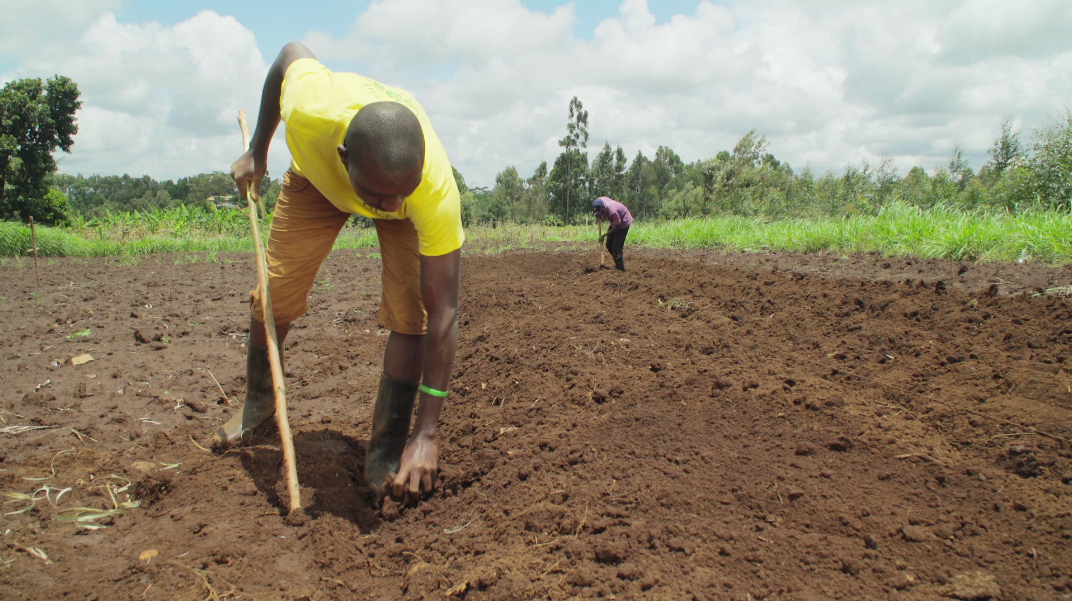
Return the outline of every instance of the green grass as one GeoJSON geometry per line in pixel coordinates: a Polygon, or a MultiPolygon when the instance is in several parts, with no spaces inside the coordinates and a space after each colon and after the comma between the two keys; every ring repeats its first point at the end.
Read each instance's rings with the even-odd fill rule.
{"type": "Polygon", "coordinates": [[[836,252],[841,253],[871,252],[885,255],[977,261],[1015,261],[1024,258],[1043,263],[1060,264],[1072,261],[1072,214],[1050,211],[1019,214],[956,211],[938,207],[926,210],[901,204],[891,204],[877,215],[805,220],[772,220],[734,216],[647,224],[638,223],[630,230],[628,243],[659,248],[715,248],[738,251],[836,252]]]}
{"type": "MultiPolygon", "coordinates": [[[[979,261],[1014,261],[1023,259],[1052,264],[1072,263],[1072,214],[1054,211],[1012,213],[956,210],[940,206],[925,210],[902,203],[892,203],[873,216],[858,215],[810,219],[776,219],[727,215],[697,219],[634,223],[627,244],[655,248],[712,249],[743,251],[835,252],[844,254],[867,252],[885,255],[979,261]]],[[[113,216],[113,221],[95,221],[64,228],[37,227],[39,256],[114,257],[117,264],[138,265],[146,255],[172,253],[174,264],[220,261],[219,252],[253,252],[248,220],[241,211],[218,212],[184,210],[137,219],[127,214],[113,216]]],[[[467,227],[465,254],[495,253],[516,250],[574,250],[595,247],[598,234],[592,224],[562,227],[514,224],[467,227]]],[[[0,264],[23,261],[32,246],[29,229],[20,223],[0,222],[0,264]]],[[[359,257],[379,258],[375,228],[346,227],[335,242],[334,249],[356,249],[359,257]]]]}

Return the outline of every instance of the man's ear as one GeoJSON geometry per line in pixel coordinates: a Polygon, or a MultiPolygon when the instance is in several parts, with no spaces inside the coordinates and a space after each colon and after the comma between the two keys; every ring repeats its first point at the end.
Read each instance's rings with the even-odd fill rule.
{"type": "Polygon", "coordinates": [[[344,165],[348,167],[349,163],[348,156],[348,152],[343,144],[338,144],[337,149],[338,153],[344,165]]]}

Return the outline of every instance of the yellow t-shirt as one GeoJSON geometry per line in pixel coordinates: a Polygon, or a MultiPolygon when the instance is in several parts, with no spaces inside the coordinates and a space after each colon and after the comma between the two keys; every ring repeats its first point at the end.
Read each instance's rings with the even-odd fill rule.
{"type": "Polygon", "coordinates": [[[292,160],[291,169],[306,177],[332,204],[342,211],[379,219],[411,219],[419,237],[419,252],[426,256],[440,256],[461,248],[464,238],[460,216],[460,198],[448,157],[423,108],[410,93],[352,73],[334,73],[314,59],[305,58],[294,61],[287,69],[281,88],[280,107],[292,160]],[[353,190],[346,169],[337,152],[337,146],[344,142],[347,129],[355,113],[365,105],[379,101],[396,101],[410,108],[420,120],[425,140],[425,155],[422,181],[413,194],[406,198],[397,213],[385,213],[365,204],[353,190]]]}

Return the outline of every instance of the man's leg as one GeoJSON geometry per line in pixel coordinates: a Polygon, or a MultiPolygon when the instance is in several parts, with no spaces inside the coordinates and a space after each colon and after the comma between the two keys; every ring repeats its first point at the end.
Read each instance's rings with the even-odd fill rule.
{"type": "Polygon", "coordinates": [[[375,220],[383,263],[382,273],[383,290],[378,318],[381,324],[391,330],[384,353],[383,371],[375,405],[369,444],[365,459],[365,481],[373,490],[382,496],[387,475],[397,472],[408,438],[413,409],[423,371],[423,338],[427,325],[420,284],[420,260],[415,229],[409,220],[375,220]]]}
{"type": "MultiPolygon", "coordinates": [[[[260,321],[253,315],[251,310],[251,315],[249,325],[249,344],[258,347],[267,347],[268,343],[267,330],[266,325],[260,321]]],[[[283,349],[283,343],[290,329],[290,322],[285,323],[275,322],[277,342],[280,348],[283,349]]]]}
{"type": "Polygon", "coordinates": [[[628,233],[629,227],[615,232],[613,240],[608,240],[608,244],[611,254],[614,259],[616,268],[621,271],[625,272],[623,251],[625,239],[628,233]]]}
{"type": "Polygon", "coordinates": [[[423,335],[413,335],[392,331],[388,338],[383,359],[383,372],[396,379],[407,381],[420,381],[423,372],[422,351],[423,335]]]}
{"type": "MultiPolygon", "coordinates": [[[[284,177],[284,185],[274,212],[267,253],[270,288],[281,361],[283,357],[282,346],[291,322],[307,310],[307,297],[322,263],[329,253],[337,235],[349,216],[336,208],[305,178],[289,172],[284,177]]],[[[247,390],[244,404],[216,433],[213,444],[222,447],[247,441],[258,426],[274,414],[274,389],[268,356],[268,345],[259,293],[255,289],[251,305],[250,334],[247,352],[247,390]]]]}

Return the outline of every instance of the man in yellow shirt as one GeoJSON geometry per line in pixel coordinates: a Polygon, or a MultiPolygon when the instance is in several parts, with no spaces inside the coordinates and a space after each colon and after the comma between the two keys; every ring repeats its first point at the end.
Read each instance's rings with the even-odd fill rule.
{"type": "MultiPolygon", "coordinates": [[[[383,288],[378,319],[391,333],[387,341],[364,472],[367,483],[378,493],[418,495],[432,491],[438,468],[437,428],[456,353],[460,250],[465,238],[461,227],[459,195],[449,160],[423,108],[409,93],[352,73],[332,73],[300,42],[286,45],[270,68],[263,88],[259,116],[249,149],[232,166],[232,174],[243,195],[248,186],[257,191],[265,174],[270,141],[281,120],[286,124],[286,139],[293,158],[274,212],[268,248],[269,283],[280,347],[292,322],[306,312],[308,293],[337,236],[352,213],[375,219],[383,263],[383,288]],[[418,392],[420,398],[412,431],[409,426],[418,392]]],[[[242,443],[274,412],[273,387],[267,356],[267,340],[259,298],[253,298],[247,363],[247,392],[244,406],[217,432],[215,442],[220,447],[242,443]]]]}

